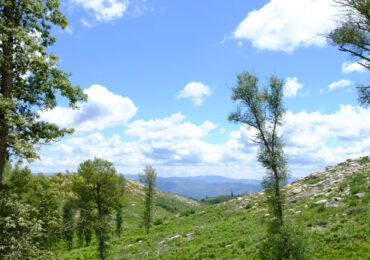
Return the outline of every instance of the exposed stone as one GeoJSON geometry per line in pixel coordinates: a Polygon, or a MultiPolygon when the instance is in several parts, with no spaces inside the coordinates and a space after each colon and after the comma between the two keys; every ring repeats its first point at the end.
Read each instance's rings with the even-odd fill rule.
{"type": "Polygon", "coordinates": [[[331,200],[331,202],[338,202],[342,199],[339,197],[333,197],[331,200]]]}
{"type": "Polygon", "coordinates": [[[327,200],[323,199],[325,200],[320,200],[313,203],[316,205],[320,205],[328,203],[327,202],[327,200]]]}
{"type": "Polygon", "coordinates": [[[356,198],[360,199],[364,197],[365,195],[365,193],[358,193],[354,195],[356,196],[356,198]]]}
{"type": "Polygon", "coordinates": [[[269,217],[271,215],[267,213],[267,214],[264,215],[264,217],[269,217]]]}
{"type": "Polygon", "coordinates": [[[180,235],[176,235],[172,237],[167,240],[171,240],[170,241],[180,237],[180,235]]]}

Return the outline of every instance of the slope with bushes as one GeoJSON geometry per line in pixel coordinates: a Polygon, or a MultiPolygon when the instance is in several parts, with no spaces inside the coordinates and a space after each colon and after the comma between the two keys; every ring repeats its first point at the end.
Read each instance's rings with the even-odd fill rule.
{"type": "MultiPolygon", "coordinates": [[[[128,225],[121,238],[117,238],[111,241],[109,259],[259,259],[258,253],[260,242],[264,239],[266,232],[266,223],[269,217],[264,199],[264,192],[258,192],[243,197],[239,197],[214,205],[192,208],[179,214],[166,215],[154,225],[148,237],[142,228],[128,225]]],[[[327,167],[323,170],[310,175],[284,187],[288,202],[285,207],[290,224],[299,226],[304,232],[297,232],[297,235],[305,237],[312,259],[368,259],[370,250],[370,243],[369,239],[370,229],[368,222],[370,210],[369,202],[370,192],[370,160],[368,156],[355,160],[349,160],[332,167],[327,167]]],[[[92,253],[95,249],[91,247],[62,253],[62,259],[89,259],[88,252],[92,253]]]]}

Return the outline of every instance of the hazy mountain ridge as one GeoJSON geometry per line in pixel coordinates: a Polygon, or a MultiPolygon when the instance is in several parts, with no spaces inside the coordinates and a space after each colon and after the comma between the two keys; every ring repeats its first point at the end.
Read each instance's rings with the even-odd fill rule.
{"type": "MultiPolygon", "coordinates": [[[[156,188],[159,190],[168,191],[166,192],[176,193],[184,196],[198,199],[208,197],[212,197],[222,195],[228,195],[232,193],[235,195],[239,195],[246,194],[262,190],[261,181],[253,179],[233,179],[222,176],[195,176],[193,177],[157,177],[157,183],[156,188]]],[[[138,180],[137,175],[125,175],[126,178],[131,179],[138,180]]]]}

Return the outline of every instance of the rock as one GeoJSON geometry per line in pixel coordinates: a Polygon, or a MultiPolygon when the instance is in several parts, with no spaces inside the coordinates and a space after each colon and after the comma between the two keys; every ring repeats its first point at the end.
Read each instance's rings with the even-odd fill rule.
{"type": "Polygon", "coordinates": [[[242,197],[238,197],[237,199],[238,201],[242,200],[242,197]]]}
{"type": "Polygon", "coordinates": [[[176,235],[172,237],[167,240],[173,240],[180,237],[180,235],[176,235]]]}
{"type": "Polygon", "coordinates": [[[356,193],[355,196],[356,198],[360,199],[364,197],[365,195],[365,193],[356,193]]]}
{"type": "Polygon", "coordinates": [[[165,243],[164,239],[163,241],[159,242],[160,245],[165,244],[165,243]]]}
{"type": "Polygon", "coordinates": [[[313,203],[316,205],[320,205],[328,203],[327,202],[327,200],[323,199],[325,200],[320,200],[313,203]]]}
{"type": "Polygon", "coordinates": [[[267,213],[267,214],[264,215],[264,217],[269,217],[271,215],[267,213]]]}
{"type": "Polygon", "coordinates": [[[331,202],[338,202],[342,199],[339,197],[333,197],[331,200],[331,202]]]}
{"type": "Polygon", "coordinates": [[[301,214],[301,211],[296,211],[295,214],[301,214]]]}
{"type": "Polygon", "coordinates": [[[290,193],[293,195],[297,194],[301,192],[302,192],[302,188],[301,187],[297,187],[293,189],[290,193]]]}
{"type": "Polygon", "coordinates": [[[298,199],[294,199],[290,201],[289,202],[289,203],[294,204],[298,202],[298,199]]]}
{"type": "Polygon", "coordinates": [[[232,245],[233,244],[229,244],[224,247],[231,247],[232,245]]]}

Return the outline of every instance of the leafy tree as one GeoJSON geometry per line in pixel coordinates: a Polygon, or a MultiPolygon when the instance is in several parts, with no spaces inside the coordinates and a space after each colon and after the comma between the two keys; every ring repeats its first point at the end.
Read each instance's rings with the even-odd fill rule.
{"type": "Polygon", "coordinates": [[[116,169],[114,168],[112,163],[102,159],[96,158],[93,160],[88,160],[80,164],[78,168],[78,177],[74,184],[74,189],[78,197],[85,209],[82,210],[93,210],[92,217],[93,226],[97,235],[99,244],[99,251],[100,259],[105,259],[107,247],[106,243],[108,239],[109,227],[109,218],[111,214],[120,204],[123,188],[119,177],[116,173],[116,169]]]}
{"type": "Polygon", "coordinates": [[[75,108],[78,102],[86,99],[80,88],[71,85],[68,79],[69,75],[57,68],[58,57],[46,52],[47,48],[54,43],[56,39],[50,33],[52,26],[58,26],[64,29],[67,25],[66,17],[61,14],[59,0],[25,0],[21,1],[11,0],[2,0],[0,6],[0,142],[0,190],[1,188],[3,171],[6,160],[12,157],[24,158],[30,160],[39,157],[34,146],[38,144],[50,143],[67,134],[71,133],[73,129],[62,129],[53,124],[40,120],[39,110],[53,109],[56,105],[56,95],[59,94],[67,98],[71,107],[75,108]]]}
{"type": "Polygon", "coordinates": [[[94,227],[93,219],[93,215],[91,211],[85,207],[80,207],[79,210],[79,216],[78,221],[76,225],[76,231],[79,242],[80,247],[84,247],[84,241],[86,242],[86,246],[89,246],[90,242],[91,241],[94,227]]]}
{"type": "Polygon", "coordinates": [[[116,234],[119,238],[121,236],[122,232],[123,215],[122,207],[118,207],[116,210],[116,220],[115,218],[116,224],[116,234]]]}
{"type": "MultiPolygon", "coordinates": [[[[57,187],[54,182],[42,176],[33,176],[27,167],[23,168],[20,164],[16,164],[16,166],[7,170],[7,177],[4,181],[4,187],[0,192],[0,231],[0,259],[29,259],[37,258],[42,255],[47,258],[52,252],[47,250],[56,244],[60,228],[61,220],[59,201],[60,194],[57,187]]],[[[55,258],[50,256],[49,258],[55,258]]]]}
{"type": "MultiPolygon", "coordinates": [[[[258,87],[258,78],[247,72],[243,72],[237,76],[237,86],[232,88],[232,101],[239,103],[236,112],[230,114],[228,119],[233,122],[245,124],[254,130],[255,134],[252,141],[259,145],[259,149],[257,159],[267,171],[267,176],[264,177],[263,183],[270,212],[273,217],[268,229],[270,234],[268,242],[275,241],[286,241],[286,236],[284,226],[284,195],[281,189],[281,185],[285,183],[288,175],[286,154],[284,155],[282,138],[279,131],[285,110],[283,106],[283,88],[284,82],[276,77],[272,76],[269,81],[269,86],[262,89],[258,87]],[[276,239],[277,236],[282,239],[276,239]]],[[[302,251],[297,249],[296,251],[293,250],[280,252],[276,259],[285,259],[278,257],[279,255],[288,256],[296,256],[292,252],[302,251]]],[[[274,247],[284,250],[291,247],[280,247],[274,247]]]]}
{"type": "Polygon", "coordinates": [[[144,173],[139,174],[139,180],[143,183],[145,184],[145,201],[144,203],[145,205],[143,217],[143,223],[148,235],[152,223],[153,215],[154,192],[154,189],[156,185],[156,180],[157,174],[154,169],[150,166],[146,166],[144,170],[144,173]]]}
{"type": "MultiPolygon", "coordinates": [[[[331,44],[338,47],[340,51],[346,52],[362,66],[368,70],[370,70],[370,0],[334,0],[343,12],[342,16],[343,18],[339,23],[338,27],[336,28],[328,34],[328,38],[331,44]]],[[[359,101],[365,107],[370,105],[370,86],[362,86],[358,87],[359,101]]]]}
{"type": "Polygon", "coordinates": [[[73,245],[74,225],[74,207],[73,203],[71,200],[67,201],[66,201],[63,207],[63,217],[62,230],[63,238],[67,241],[68,245],[68,249],[71,250],[73,245]]]}

